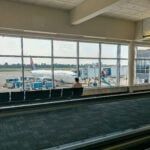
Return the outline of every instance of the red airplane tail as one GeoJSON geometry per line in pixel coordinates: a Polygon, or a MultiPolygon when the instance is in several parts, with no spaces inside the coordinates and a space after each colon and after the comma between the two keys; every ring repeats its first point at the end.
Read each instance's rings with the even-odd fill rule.
{"type": "Polygon", "coordinates": [[[34,63],[32,57],[30,57],[30,63],[32,70],[35,70],[36,68],[34,63]]]}

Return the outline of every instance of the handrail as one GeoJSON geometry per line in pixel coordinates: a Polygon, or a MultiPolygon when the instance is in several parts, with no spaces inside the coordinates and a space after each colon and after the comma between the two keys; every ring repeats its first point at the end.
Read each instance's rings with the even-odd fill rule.
{"type": "Polygon", "coordinates": [[[95,137],[88,139],[83,140],[71,143],[58,146],[50,148],[44,149],[47,150],[68,150],[83,149],[94,146],[95,145],[99,145],[100,149],[103,145],[103,147],[108,147],[108,145],[113,145],[117,140],[117,144],[122,143],[120,142],[124,142],[128,140],[132,140],[135,139],[139,137],[140,138],[147,135],[150,135],[150,126],[145,126],[135,129],[129,129],[125,131],[112,133],[113,134],[108,134],[104,136],[95,137]]]}

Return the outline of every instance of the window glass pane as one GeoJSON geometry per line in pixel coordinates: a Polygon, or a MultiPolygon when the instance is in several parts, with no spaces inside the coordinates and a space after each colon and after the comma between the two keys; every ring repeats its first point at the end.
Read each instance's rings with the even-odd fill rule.
{"type": "Polygon", "coordinates": [[[86,43],[80,42],[79,45],[79,57],[92,57],[99,58],[99,44],[97,43],[86,43]]]}
{"type": "Polygon", "coordinates": [[[19,55],[20,57],[21,53],[21,42],[20,38],[12,37],[0,36],[0,55],[19,55]]]}
{"type": "Polygon", "coordinates": [[[79,64],[80,77],[81,81],[82,82],[84,87],[95,87],[99,86],[99,72],[100,72],[99,68],[98,59],[80,59],[79,62],[80,66],[79,64]]]}
{"type": "Polygon", "coordinates": [[[128,58],[128,46],[126,45],[121,45],[121,58],[128,58]]]}
{"type": "Polygon", "coordinates": [[[121,60],[120,63],[120,85],[123,86],[127,86],[128,84],[128,60],[121,60]]]}
{"type": "Polygon", "coordinates": [[[136,47],[137,51],[136,52],[136,58],[150,58],[150,47],[136,47]]]}
{"type": "Polygon", "coordinates": [[[24,48],[23,46],[24,51],[24,55],[29,56],[47,56],[47,57],[51,56],[51,40],[39,39],[33,39],[27,38],[23,38],[23,44],[24,48]]]}
{"type": "Polygon", "coordinates": [[[101,57],[104,58],[117,58],[117,45],[113,44],[102,44],[101,47],[101,57]]]}
{"type": "Polygon", "coordinates": [[[21,58],[17,57],[19,58],[11,57],[1,57],[0,60],[0,92],[14,91],[18,91],[22,90],[22,80],[21,82],[22,71],[21,58]]]}
{"type": "Polygon", "coordinates": [[[34,58],[28,57],[30,58],[24,58],[24,69],[25,73],[24,71],[25,81],[25,90],[43,90],[52,88],[52,81],[51,64],[51,59],[49,58],[34,58]]]}
{"type": "Polygon", "coordinates": [[[117,76],[117,67],[116,62],[117,62],[116,60],[106,59],[102,59],[101,62],[102,67],[101,70],[101,86],[103,87],[107,87],[116,86],[117,76]]]}
{"type": "Polygon", "coordinates": [[[135,80],[136,84],[145,84],[150,83],[150,60],[137,60],[136,63],[136,82],[135,80]]]}
{"type": "Polygon", "coordinates": [[[54,76],[55,86],[58,87],[72,87],[74,82],[75,77],[77,77],[77,60],[75,59],[54,59],[54,76]]]}
{"type": "Polygon", "coordinates": [[[54,56],[67,57],[76,57],[77,55],[77,43],[76,42],[68,41],[61,41],[55,40],[53,41],[54,51],[54,56]]]}

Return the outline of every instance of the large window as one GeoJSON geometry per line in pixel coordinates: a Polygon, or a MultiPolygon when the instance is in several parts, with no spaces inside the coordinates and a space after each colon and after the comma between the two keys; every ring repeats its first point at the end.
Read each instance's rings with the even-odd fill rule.
{"type": "Polygon", "coordinates": [[[120,54],[120,65],[119,63],[120,67],[120,85],[123,86],[127,86],[128,84],[128,46],[126,45],[120,45],[120,51],[121,49],[120,54]]]}
{"type": "Polygon", "coordinates": [[[121,60],[120,63],[120,85],[123,86],[127,86],[128,84],[128,60],[121,60]]]}
{"type": "MultiPolygon", "coordinates": [[[[4,91],[37,90],[42,90],[54,88],[61,88],[72,87],[75,77],[79,77],[80,80],[85,88],[101,87],[124,86],[128,85],[128,46],[119,44],[100,43],[76,41],[50,39],[30,38],[22,38],[16,37],[0,36],[0,91],[4,91]]],[[[138,47],[136,60],[137,64],[136,71],[137,69],[137,79],[136,77],[138,83],[145,83],[149,82],[149,58],[145,59],[145,54],[148,58],[149,48],[138,47]]]]}
{"type": "Polygon", "coordinates": [[[31,58],[26,57],[28,58],[24,58],[24,86],[25,90],[42,90],[49,89],[53,87],[52,77],[51,62],[51,58],[35,58],[29,57],[31,58]]]}
{"type": "Polygon", "coordinates": [[[80,66],[79,64],[79,71],[81,82],[82,82],[84,87],[95,87],[100,86],[99,82],[100,78],[100,70],[99,63],[98,59],[80,59],[79,62],[80,66]]]}
{"type": "Polygon", "coordinates": [[[128,45],[121,45],[121,53],[120,56],[121,54],[121,59],[128,59],[128,45]]]}
{"type": "Polygon", "coordinates": [[[77,43],[75,42],[69,41],[65,41],[55,40],[53,41],[54,49],[54,56],[63,57],[77,57],[77,43]]]}
{"type": "Polygon", "coordinates": [[[101,85],[102,87],[115,86],[117,85],[117,62],[116,60],[108,59],[102,59],[101,62],[101,85]]]}
{"type": "Polygon", "coordinates": [[[117,44],[102,44],[101,47],[101,57],[104,58],[117,58],[117,44]]]}
{"type": "Polygon", "coordinates": [[[127,86],[128,84],[128,47],[127,45],[115,44],[102,44],[101,49],[101,86],[127,86]]]}
{"type": "Polygon", "coordinates": [[[27,38],[23,38],[23,44],[24,56],[45,56],[50,57],[51,55],[51,42],[50,40],[36,39],[27,38]]]}
{"type": "Polygon", "coordinates": [[[97,43],[90,43],[80,42],[79,45],[79,57],[88,57],[99,58],[99,44],[97,43]]]}
{"type": "Polygon", "coordinates": [[[1,57],[0,60],[0,90],[1,92],[14,91],[22,90],[22,85],[21,78],[22,74],[21,67],[22,69],[21,62],[21,58],[19,57],[1,57]]]}
{"type": "Polygon", "coordinates": [[[84,87],[95,87],[100,86],[100,68],[99,64],[100,54],[100,47],[99,43],[93,43],[83,42],[79,42],[79,76],[82,83],[84,87]]]}
{"type": "Polygon", "coordinates": [[[20,38],[12,37],[0,36],[0,92],[15,91],[22,90],[22,84],[21,80],[22,72],[22,67],[21,50],[21,40],[20,38]]]}
{"type": "Polygon", "coordinates": [[[0,55],[14,55],[21,56],[21,40],[20,38],[12,37],[0,36],[0,55]]]}
{"type": "Polygon", "coordinates": [[[27,38],[23,38],[23,53],[24,71],[24,89],[27,90],[41,90],[53,88],[52,76],[51,61],[51,40],[41,39],[35,39],[27,38]]]}
{"type": "Polygon", "coordinates": [[[54,40],[53,43],[53,47],[54,47],[53,51],[54,55],[53,59],[54,73],[54,83],[56,88],[59,88],[72,87],[72,86],[74,82],[74,78],[78,76],[77,73],[77,42],[71,41],[66,41],[54,40]]]}
{"type": "Polygon", "coordinates": [[[101,44],[101,86],[104,87],[113,86],[117,86],[117,77],[118,79],[117,72],[118,67],[117,62],[117,44],[101,44]]]}
{"type": "Polygon", "coordinates": [[[146,47],[138,46],[136,48],[136,56],[135,54],[136,60],[135,58],[136,62],[135,62],[136,64],[136,77],[135,84],[146,84],[150,83],[150,47],[146,47]]]}
{"type": "Polygon", "coordinates": [[[57,59],[54,59],[54,79],[55,87],[72,87],[72,86],[74,82],[74,78],[77,77],[77,60],[75,59],[62,59],[64,58],[59,59],[55,58],[57,59]]]}

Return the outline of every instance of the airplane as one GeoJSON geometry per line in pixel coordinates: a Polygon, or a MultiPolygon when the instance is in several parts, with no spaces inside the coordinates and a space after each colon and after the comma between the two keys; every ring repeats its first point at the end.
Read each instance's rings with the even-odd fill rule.
{"type": "MultiPolygon", "coordinates": [[[[76,76],[77,78],[77,74],[76,73],[72,71],[60,70],[54,70],[54,80],[57,81],[62,82],[60,83],[65,83],[70,84],[74,83],[74,80],[76,76]]],[[[51,70],[47,70],[41,69],[42,70],[36,69],[36,68],[33,61],[32,57],[30,57],[30,62],[32,69],[32,71],[31,72],[34,77],[39,77],[44,78],[42,77],[52,79],[52,72],[51,70]]]]}

